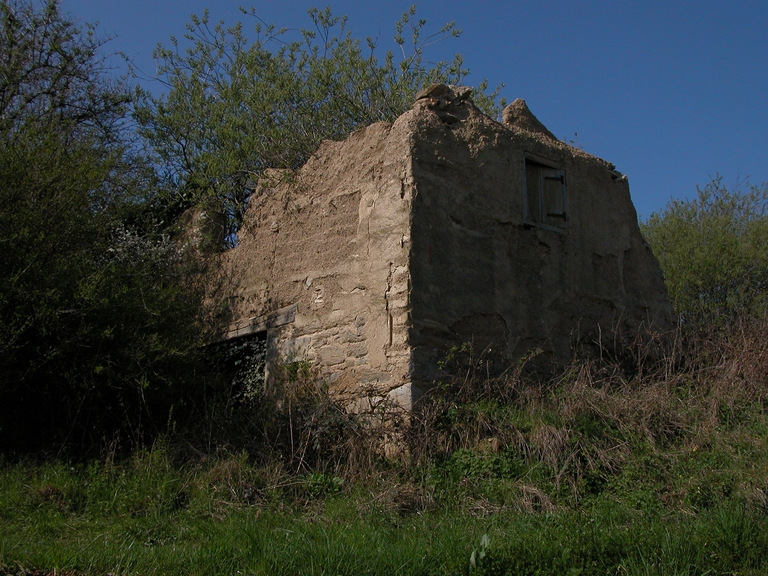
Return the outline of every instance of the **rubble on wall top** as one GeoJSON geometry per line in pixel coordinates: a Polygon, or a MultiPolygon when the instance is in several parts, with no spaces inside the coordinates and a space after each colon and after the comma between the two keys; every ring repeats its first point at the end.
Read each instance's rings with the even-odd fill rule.
{"type": "Polygon", "coordinates": [[[428,108],[436,111],[443,121],[450,123],[458,121],[459,119],[448,113],[448,110],[460,106],[470,99],[472,88],[464,86],[457,86],[441,84],[433,84],[419,92],[416,97],[413,108],[418,109],[428,108]]]}
{"type": "Polygon", "coordinates": [[[417,93],[416,102],[425,99],[434,100],[436,105],[444,107],[450,105],[455,105],[463,101],[468,100],[472,92],[472,88],[464,86],[459,86],[440,84],[433,84],[417,93]]]}
{"type": "MultiPolygon", "coordinates": [[[[471,103],[472,88],[464,86],[457,86],[441,84],[433,84],[418,93],[414,103],[413,108],[417,110],[426,108],[438,113],[443,120],[449,122],[453,119],[449,112],[458,108],[467,102],[471,103]]],[[[502,123],[508,127],[512,127],[547,138],[558,143],[556,136],[545,127],[535,116],[527,106],[525,100],[518,98],[502,111],[502,123]]]]}
{"type": "MultiPolygon", "coordinates": [[[[472,118],[485,118],[493,124],[500,125],[495,120],[487,116],[474,106],[471,98],[472,88],[464,86],[457,86],[441,84],[433,84],[419,92],[413,106],[414,111],[429,111],[436,114],[443,123],[450,125],[472,118]]],[[[511,130],[522,136],[530,137],[546,146],[568,151],[568,153],[586,160],[597,161],[607,166],[609,170],[615,171],[615,166],[579,148],[571,146],[560,140],[532,113],[523,99],[517,98],[503,110],[501,126],[511,130]]],[[[616,172],[613,179],[618,180],[623,176],[616,172]]]]}

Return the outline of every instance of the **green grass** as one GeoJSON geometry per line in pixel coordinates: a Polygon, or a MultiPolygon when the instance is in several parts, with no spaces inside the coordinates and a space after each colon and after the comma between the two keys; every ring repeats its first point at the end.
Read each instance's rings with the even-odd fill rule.
{"type": "Polygon", "coordinates": [[[306,574],[310,575],[405,574],[620,574],[637,575],[760,574],[768,570],[768,520],[764,498],[766,455],[762,432],[766,417],[757,411],[740,427],[710,431],[708,446],[691,446],[687,440],[660,451],[641,439],[621,467],[601,478],[562,478],[559,486],[545,463],[531,468],[514,448],[491,451],[463,448],[422,470],[421,484],[406,469],[390,470],[376,478],[346,480],[320,472],[299,476],[254,465],[243,455],[184,465],[174,464],[164,448],[137,454],[123,463],[5,465],[0,472],[0,564],[8,575],[36,569],[89,574],[306,574]]]}
{"type": "Polygon", "coordinates": [[[405,513],[386,503],[386,496],[360,487],[351,492],[305,502],[286,496],[279,504],[244,503],[237,498],[227,498],[211,479],[211,468],[181,471],[162,464],[162,454],[150,454],[125,466],[70,468],[60,465],[6,467],[2,475],[2,512],[0,562],[10,574],[18,567],[100,574],[417,574],[735,574],[762,573],[768,566],[768,524],[762,511],[747,508],[739,499],[726,499],[704,512],[672,511],[660,505],[632,508],[610,491],[579,510],[561,509],[547,513],[525,513],[511,506],[486,510],[455,497],[431,509],[405,513]],[[473,550],[476,569],[469,569],[473,550]],[[481,546],[484,533],[488,535],[487,546],[481,546]]]}
{"type": "Polygon", "coordinates": [[[763,330],[714,341],[685,364],[673,356],[628,373],[606,363],[582,363],[553,382],[456,380],[438,388],[401,436],[401,461],[384,460],[376,455],[377,433],[345,414],[327,397],[304,394],[292,412],[311,416],[284,426],[276,419],[271,429],[292,431],[297,441],[286,443],[284,434],[259,458],[233,451],[194,457],[170,442],[125,458],[73,465],[64,462],[0,463],[0,574],[117,574],[498,575],[754,575],[768,573],[768,340],[763,330]],[[337,444],[326,446],[317,441],[330,438],[337,444]]]}

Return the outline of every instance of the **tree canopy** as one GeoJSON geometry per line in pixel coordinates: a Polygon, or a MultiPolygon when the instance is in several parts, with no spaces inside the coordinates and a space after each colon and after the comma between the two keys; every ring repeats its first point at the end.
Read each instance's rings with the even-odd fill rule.
{"type": "Polygon", "coordinates": [[[89,445],[127,433],[138,439],[146,422],[168,417],[150,413],[147,399],[173,381],[195,336],[187,319],[195,317],[196,295],[183,286],[184,267],[179,251],[145,213],[153,203],[158,183],[149,164],[135,153],[127,123],[132,97],[130,87],[113,78],[92,27],[81,28],[61,14],[58,0],[38,4],[25,0],[0,0],[0,374],[0,449],[49,448],[54,444],[89,445]]]}
{"type": "MultiPolygon", "coordinates": [[[[395,40],[401,51],[399,62],[391,51],[378,60],[376,41],[370,38],[363,42],[346,30],[347,19],[333,16],[329,10],[309,10],[311,28],[293,32],[260,22],[255,11],[243,12],[254,19],[254,40],[247,39],[242,22],[230,27],[210,23],[207,12],[187,25],[186,41],[189,46],[182,54],[179,42],[174,38],[170,47],[159,46],[154,54],[159,63],[159,77],[168,91],[158,97],[140,89],[135,115],[142,134],[153,147],[159,162],[177,185],[172,203],[181,208],[197,203],[228,215],[230,239],[242,220],[248,199],[265,168],[296,168],[303,164],[324,139],[343,139],[358,126],[384,120],[392,121],[412,104],[418,90],[436,81],[460,84],[468,73],[458,55],[450,62],[427,63],[424,53],[433,44],[461,33],[451,22],[434,34],[424,36],[425,21],[417,19],[414,6],[395,25],[395,40]]],[[[475,103],[496,116],[505,102],[498,99],[498,89],[488,95],[485,81],[475,91],[475,103]]]]}
{"type": "Polygon", "coordinates": [[[0,64],[2,71],[0,78],[0,132],[6,145],[28,138],[29,131],[55,128],[63,137],[73,141],[78,138],[98,138],[102,144],[109,142],[114,143],[119,124],[126,114],[130,96],[123,85],[107,77],[105,58],[98,53],[104,42],[97,39],[93,28],[88,26],[84,32],[60,14],[58,2],[47,0],[38,11],[34,4],[20,0],[1,0],[0,5],[0,64]]]}
{"type": "Polygon", "coordinates": [[[743,314],[762,316],[768,311],[768,185],[754,186],[744,183],[729,191],[718,176],[703,188],[697,188],[697,196],[690,200],[671,200],[662,211],[653,214],[642,225],[642,231],[660,262],[674,307],[685,322],[692,323],[728,320],[743,314]]]}

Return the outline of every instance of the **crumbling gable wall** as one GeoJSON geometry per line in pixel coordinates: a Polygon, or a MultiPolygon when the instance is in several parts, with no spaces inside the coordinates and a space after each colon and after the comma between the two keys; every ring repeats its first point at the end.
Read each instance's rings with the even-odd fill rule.
{"type": "Polygon", "coordinates": [[[239,245],[225,254],[224,268],[234,287],[230,300],[230,315],[234,320],[227,334],[229,338],[248,335],[256,330],[268,330],[268,353],[273,377],[277,363],[304,359],[319,367],[337,394],[352,397],[361,394],[402,395],[409,400],[409,351],[407,346],[408,266],[410,215],[410,187],[409,136],[407,126],[378,123],[353,133],[345,142],[326,142],[299,171],[273,171],[264,176],[252,198],[239,237],[239,245]]]}
{"type": "Polygon", "coordinates": [[[437,365],[450,347],[470,343],[476,358],[482,354],[499,371],[535,348],[542,348],[554,364],[569,360],[578,342],[597,342],[617,330],[630,335],[642,326],[669,329],[672,311],[658,263],[641,237],[626,178],[604,161],[556,140],[519,100],[505,110],[503,125],[483,115],[468,101],[440,107],[429,101],[416,104],[413,141],[413,177],[417,187],[414,195],[411,264],[413,329],[409,339],[414,348],[414,382],[428,382],[436,376],[437,365]],[[526,158],[529,181],[538,167],[549,172],[556,187],[562,177],[563,200],[557,198],[554,215],[526,213],[526,158]]]}

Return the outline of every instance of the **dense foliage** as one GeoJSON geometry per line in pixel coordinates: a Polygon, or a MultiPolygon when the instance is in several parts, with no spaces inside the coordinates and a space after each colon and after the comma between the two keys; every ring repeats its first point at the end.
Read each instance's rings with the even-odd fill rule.
{"type": "MultiPolygon", "coordinates": [[[[423,39],[424,20],[416,20],[414,7],[396,24],[396,41],[404,55],[398,63],[389,51],[380,62],[376,56],[376,42],[370,38],[364,43],[346,31],[346,20],[332,16],[330,9],[308,11],[313,27],[299,31],[297,40],[286,30],[261,24],[253,10],[249,13],[256,21],[254,41],[246,38],[241,22],[228,29],[221,23],[211,27],[207,14],[192,19],[185,37],[190,46],[182,53],[175,38],[170,48],[160,47],[154,52],[159,64],[159,75],[168,92],[157,97],[141,89],[136,114],[143,136],[152,144],[162,166],[175,178],[177,185],[175,202],[181,207],[200,203],[228,215],[230,238],[241,222],[248,198],[265,168],[296,168],[303,164],[324,139],[343,139],[357,127],[384,120],[391,121],[411,106],[419,90],[437,81],[460,84],[467,73],[458,54],[453,61],[429,65],[424,59],[424,50],[432,44],[460,33],[451,22],[436,33],[423,39]]],[[[488,95],[484,81],[474,93],[476,104],[497,116],[504,102],[497,100],[498,90],[488,95]]]]}
{"type": "Polygon", "coordinates": [[[158,182],[144,160],[132,152],[131,137],[125,126],[132,98],[127,86],[112,78],[101,49],[103,44],[89,27],[83,30],[61,15],[57,0],[49,0],[39,7],[24,0],[0,0],[0,354],[0,451],[90,447],[124,436],[139,441],[144,430],[166,420],[170,396],[163,401],[165,414],[156,414],[149,399],[173,381],[191,342],[197,296],[184,286],[184,258],[148,214],[158,182]]]}
{"type": "Polygon", "coordinates": [[[730,321],[742,315],[763,316],[768,310],[768,183],[761,186],[738,185],[735,190],[728,190],[719,177],[697,191],[697,196],[690,200],[671,200],[664,210],[653,214],[642,225],[642,231],[660,262],[675,309],[686,324],[730,321]]]}

